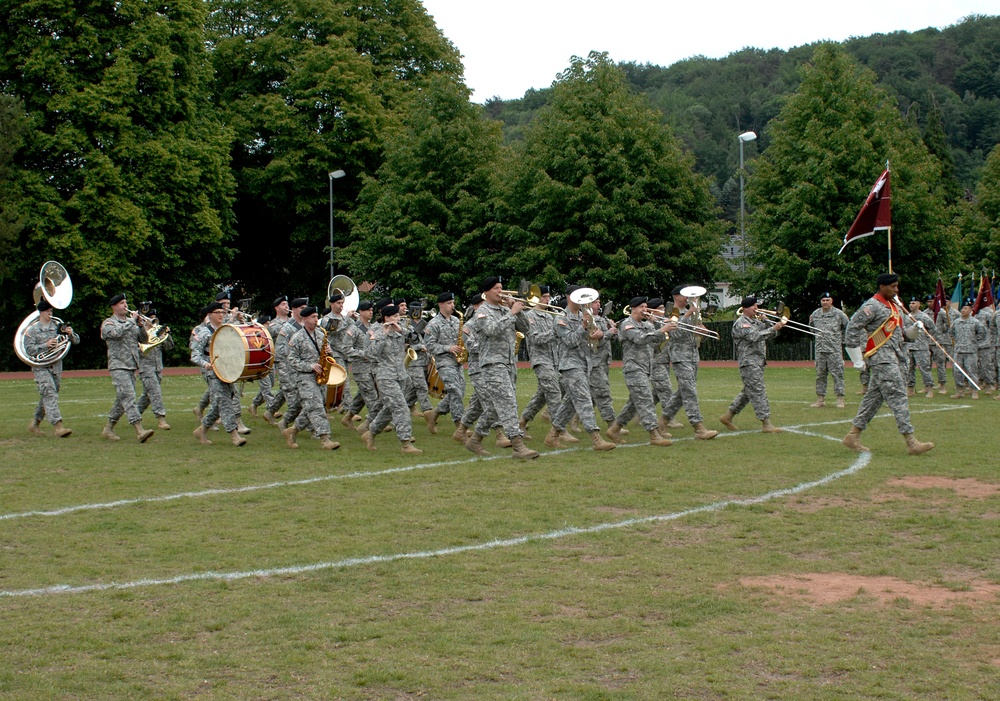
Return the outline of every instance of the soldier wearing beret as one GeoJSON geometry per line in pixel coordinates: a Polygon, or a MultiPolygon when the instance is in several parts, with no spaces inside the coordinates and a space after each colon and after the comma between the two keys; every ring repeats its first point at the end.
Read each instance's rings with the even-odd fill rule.
{"type": "Polygon", "coordinates": [[[809,318],[809,325],[819,332],[815,337],[816,389],[817,400],[811,405],[812,409],[824,407],[828,384],[828,374],[833,380],[837,408],[844,408],[845,403],[843,335],[849,321],[847,315],[841,310],[835,307],[832,295],[828,292],[823,292],[820,298],[820,307],[813,311],[809,318]]]}
{"type": "MultiPolygon", "coordinates": [[[[69,437],[73,431],[63,426],[61,413],[58,404],[58,397],[63,366],[61,358],[55,362],[44,366],[32,366],[32,372],[40,395],[40,399],[28,430],[35,435],[43,435],[40,426],[42,420],[47,418],[54,427],[54,432],[57,437],[69,437]]],[[[68,324],[61,328],[52,319],[52,305],[45,299],[41,299],[36,306],[39,316],[36,322],[29,325],[24,334],[24,348],[28,355],[34,357],[47,351],[51,351],[59,345],[59,336],[66,336],[63,342],[78,345],[81,339],[68,324]]]]}
{"type": "Polygon", "coordinates": [[[766,364],[766,340],[776,336],[777,332],[785,326],[786,321],[782,320],[773,324],[757,318],[758,303],[755,296],[747,296],[741,302],[741,312],[734,323],[732,331],[743,388],[720,419],[721,423],[731,430],[738,430],[733,421],[734,417],[742,411],[748,403],[752,404],[755,415],[762,424],[762,433],[778,433],[782,430],[770,423],[770,409],[764,379],[764,368],[766,364]]]}
{"type": "Polygon", "coordinates": [[[455,431],[451,437],[464,446],[466,440],[465,431],[461,424],[464,412],[464,402],[466,383],[463,367],[457,360],[461,351],[459,344],[459,329],[461,322],[455,314],[455,305],[454,294],[450,292],[441,292],[437,300],[439,312],[426,326],[424,334],[428,351],[433,355],[438,373],[444,385],[446,396],[437,406],[428,423],[430,431],[435,433],[437,417],[450,412],[455,425],[455,431]]]}
{"type": "Polygon", "coordinates": [[[230,434],[233,445],[239,447],[246,444],[246,439],[238,432],[237,417],[234,407],[235,399],[238,395],[235,385],[222,382],[215,373],[211,362],[210,349],[212,336],[224,323],[227,311],[220,302],[214,302],[202,310],[208,320],[193,329],[190,340],[191,362],[202,370],[203,377],[208,385],[210,403],[193,434],[202,445],[210,445],[211,441],[207,438],[207,432],[220,418],[224,430],[230,434]]]}
{"type": "Polygon", "coordinates": [[[140,354],[138,344],[148,342],[147,327],[135,311],[128,313],[126,295],[118,294],[108,300],[113,314],[102,322],[100,333],[108,348],[108,367],[116,393],[116,399],[108,414],[108,422],[101,434],[109,440],[119,440],[113,429],[118,420],[124,415],[135,430],[138,441],[144,444],[155,432],[143,428],[135,391],[135,384],[139,366],[140,354]]]}
{"type": "Polygon", "coordinates": [[[308,305],[299,312],[302,326],[289,340],[286,352],[289,373],[294,379],[301,407],[301,411],[295,422],[283,430],[282,434],[290,448],[299,448],[295,439],[298,432],[309,429],[320,440],[323,450],[333,450],[339,448],[340,444],[330,439],[331,430],[324,406],[326,386],[318,384],[317,379],[324,371],[322,357],[330,355],[329,341],[317,327],[319,320],[317,308],[308,305]]]}

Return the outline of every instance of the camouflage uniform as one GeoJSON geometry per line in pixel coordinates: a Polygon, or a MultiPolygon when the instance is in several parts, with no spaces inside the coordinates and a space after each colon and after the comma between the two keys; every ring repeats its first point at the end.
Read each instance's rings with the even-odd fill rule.
{"type": "MultiPolygon", "coordinates": [[[[958,314],[951,315],[945,307],[938,311],[934,324],[933,333],[939,344],[950,353],[952,344],[948,331],[953,318],[957,318],[958,314]]],[[[931,353],[932,365],[936,367],[936,375],[938,384],[943,388],[947,379],[947,358],[943,349],[932,343],[929,349],[931,353]]]]}
{"type": "MultiPolygon", "coordinates": [[[[271,395],[266,400],[266,411],[272,415],[278,411],[284,404],[286,400],[284,392],[284,385],[280,384],[279,361],[275,355],[271,372],[268,376],[271,388],[271,395]],[[274,379],[278,379],[279,383],[277,391],[273,391],[274,379]]],[[[267,323],[267,327],[276,351],[279,334],[284,324],[291,319],[284,319],[276,318],[267,323]]]]}
{"type": "Polygon", "coordinates": [[[374,418],[381,408],[381,404],[375,379],[373,362],[369,356],[371,342],[372,328],[360,319],[355,322],[354,328],[347,331],[347,335],[351,342],[350,346],[346,349],[348,359],[351,364],[351,370],[358,390],[351,403],[348,413],[359,414],[364,407],[368,406],[368,418],[374,418]]]}
{"type": "Polygon", "coordinates": [[[139,414],[144,413],[146,409],[152,407],[154,415],[163,420],[166,414],[166,409],[163,402],[161,387],[163,366],[162,350],[170,350],[175,346],[172,337],[168,337],[165,341],[150,348],[140,356],[139,369],[139,376],[143,385],[143,392],[138,401],[139,414]]]}
{"type": "Polygon", "coordinates": [[[730,405],[728,411],[733,417],[743,410],[748,403],[752,404],[756,418],[762,421],[769,420],[770,410],[764,380],[764,369],[766,365],[766,340],[776,336],[777,331],[766,322],[740,314],[733,325],[732,331],[743,388],[730,405]]]}
{"type": "MultiPolygon", "coordinates": [[[[883,403],[887,404],[894,415],[899,433],[904,435],[913,434],[906,392],[906,386],[901,369],[906,362],[906,357],[902,347],[902,325],[895,328],[887,341],[866,360],[866,368],[870,370],[870,385],[860,404],[858,412],[851,424],[862,432],[875,416],[883,403]]],[[[879,297],[875,296],[866,301],[851,318],[845,334],[845,342],[848,347],[860,347],[864,353],[869,336],[892,316],[891,308],[879,297]]]]}
{"type": "Polygon", "coordinates": [[[416,353],[416,358],[409,363],[407,370],[411,385],[415,393],[415,401],[423,412],[434,408],[429,396],[426,375],[426,368],[429,358],[427,347],[422,334],[410,325],[409,347],[416,353]]]}
{"type": "MultiPolygon", "coordinates": [[[[54,425],[62,420],[58,400],[63,365],[61,359],[45,367],[32,367],[32,371],[40,396],[40,400],[34,411],[34,420],[39,423],[46,418],[54,425]]],[[[24,349],[29,356],[35,356],[48,350],[45,343],[58,335],[58,324],[51,319],[46,325],[39,321],[28,326],[24,334],[24,349]]],[[[74,332],[69,340],[74,346],[80,343],[80,336],[74,332]]]]}
{"type": "MultiPolygon", "coordinates": [[[[967,320],[960,317],[953,322],[948,334],[954,343],[954,358],[968,374],[976,384],[979,384],[978,365],[979,349],[984,339],[988,338],[988,331],[978,318],[970,316],[967,320]]],[[[957,370],[953,372],[956,388],[960,390],[969,386],[969,382],[961,372],[957,370]]]]}
{"type": "MultiPolygon", "coordinates": [[[[933,333],[935,326],[932,318],[924,310],[909,314],[923,323],[923,328],[915,340],[903,342],[907,357],[907,388],[916,388],[916,372],[919,367],[921,376],[925,389],[929,390],[934,388],[934,382],[931,367],[931,359],[929,334],[933,333]]],[[[904,330],[908,329],[916,324],[904,315],[904,330]]]]}
{"type": "MultiPolygon", "coordinates": [[[[339,314],[331,314],[324,318],[322,326],[328,331],[328,343],[334,360],[346,370],[349,368],[347,349],[351,342],[346,332],[354,326],[353,320],[339,314]]],[[[352,402],[352,394],[349,379],[345,378],[341,403],[341,407],[349,407],[352,402]]]]}
{"type": "Polygon", "coordinates": [[[521,313],[527,322],[526,338],[531,366],[537,378],[538,389],[521,414],[521,418],[525,423],[529,422],[548,404],[550,413],[555,412],[562,402],[561,380],[557,369],[556,350],[556,341],[553,315],[536,310],[527,310],[521,313]]]}
{"type": "Polygon", "coordinates": [[[517,361],[514,351],[517,330],[527,329],[528,324],[523,314],[513,315],[508,308],[484,303],[474,312],[474,331],[479,353],[481,402],[484,406],[484,414],[476,429],[477,435],[487,435],[491,423],[499,423],[509,439],[523,437],[524,433],[519,424],[514,378],[516,374],[517,361]]]}
{"type": "Polygon", "coordinates": [[[613,405],[609,377],[609,371],[612,358],[611,332],[612,322],[604,316],[595,314],[594,319],[596,325],[605,334],[600,340],[593,352],[593,366],[589,377],[591,390],[592,401],[603,420],[609,424],[614,422],[616,413],[613,405]]]}
{"type": "Polygon", "coordinates": [[[376,436],[391,422],[394,426],[397,437],[400,441],[412,441],[412,422],[405,395],[409,380],[404,364],[405,354],[405,335],[389,327],[383,325],[374,330],[369,354],[376,364],[375,374],[382,406],[378,414],[370,420],[369,429],[372,436],[376,436]]]}
{"type": "Polygon", "coordinates": [[[558,342],[557,358],[564,392],[561,404],[552,416],[552,426],[560,434],[576,414],[587,433],[598,431],[590,390],[589,379],[592,368],[592,356],[589,344],[589,334],[583,323],[583,314],[579,312],[572,312],[567,309],[566,314],[555,319],[555,335],[558,342]]]}
{"type": "Polygon", "coordinates": [[[650,382],[652,386],[652,395],[654,406],[658,403],[664,408],[668,406],[673,396],[673,390],[670,377],[670,367],[671,359],[667,347],[666,338],[653,348],[653,352],[650,375],[650,382]]]}
{"type": "Polygon", "coordinates": [[[463,333],[468,354],[468,376],[473,388],[473,392],[462,418],[461,425],[468,428],[474,426],[478,420],[482,429],[481,435],[486,435],[495,419],[495,415],[488,411],[488,407],[482,401],[483,395],[481,369],[479,354],[479,344],[476,332],[476,324],[475,311],[470,311],[466,322],[463,326],[463,333]]]}
{"type": "Polygon", "coordinates": [[[620,322],[619,335],[622,346],[623,357],[622,370],[626,386],[629,392],[629,399],[616,419],[620,426],[626,425],[637,413],[644,430],[651,431],[658,428],[655,405],[650,382],[655,348],[665,341],[664,333],[648,321],[637,321],[630,317],[620,322]]]}
{"type": "MultiPolygon", "coordinates": [[[[936,323],[936,327],[939,339],[942,345],[954,359],[955,355],[954,346],[954,341],[950,334],[951,324],[960,317],[960,311],[948,308],[939,311],[936,323]]],[[[945,373],[946,369],[943,364],[939,364],[938,369],[938,376],[941,383],[945,383],[945,373]]],[[[956,376],[960,374],[958,371],[953,370],[953,374],[956,376]]]]}
{"type": "Polygon", "coordinates": [[[434,357],[438,373],[445,387],[446,396],[435,410],[439,416],[449,412],[456,425],[462,422],[464,410],[464,401],[466,386],[463,368],[448,349],[457,342],[460,323],[455,313],[448,318],[442,314],[438,314],[425,327],[425,337],[428,350],[434,357]]]}
{"type": "MultiPolygon", "coordinates": [[[[303,325],[288,341],[286,352],[289,373],[294,377],[301,410],[294,424],[297,431],[309,430],[316,436],[329,436],[331,432],[325,409],[326,386],[317,383],[317,376],[312,366],[320,363],[321,351],[324,340],[324,333],[318,328],[311,333],[303,325]]],[[[330,353],[329,344],[325,350],[330,353]]]]}
{"type": "Polygon", "coordinates": [[[991,306],[984,306],[973,316],[980,321],[987,330],[986,336],[980,340],[977,351],[979,376],[985,385],[996,385],[997,381],[994,346],[989,330],[996,312],[991,306]]]}
{"type": "Polygon", "coordinates": [[[287,402],[288,407],[283,416],[284,427],[292,426],[301,412],[301,400],[298,393],[298,387],[295,376],[287,361],[288,344],[293,335],[304,326],[291,317],[282,327],[275,342],[275,363],[278,369],[278,378],[283,390],[284,398],[287,402]]]}
{"type": "Polygon", "coordinates": [[[820,332],[815,338],[815,354],[816,372],[815,391],[817,396],[825,397],[828,385],[828,375],[833,378],[835,395],[842,398],[845,394],[844,375],[843,335],[849,322],[847,315],[840,309],[833,307],[827,312],[820,306],[809,316],[809,325],[820,332]]]}
{"type": "Polygon", "coordinates": [[[210,429],[220,417],[225,432],[230,433],[238,429],[237,415],[233,407],[239,395],[234,384],[223,383],[215,374],[210,361],[210,343],[215,330],[209,321],[193,328],[189,342],[191,351],[190,361],[195,365],[201,368],[203,377],[208,385],[210,400],[208,407],[202,416],[201,423],[204,429],[210,429]]]}
{"type": "MultiPolygon", "coordinates": [[[[703,421],[697,394],[697,376],[699,361],[698,335],[689,330],[678,328],[670,332],[667,348],[677,384],[677,389],[667,404],[663,406],[663,415],[668,421],[673,419],[682,406],[689,422],[694,426],[703,421]]],[[[686,323],[694,323],[689,319],[682,319],[686,323]]]]}
{"type": "Polygon", "coordinates": [[[148,337],[145,329],[129,316],[122,318],[111,316],[102,323],[101,336],[107,344],[108,366],[116,393],[116,399],[108,414],[109,425],[113,426],[124,414],[131,425],[141,423],[141,415],[138,409],[135,389],[136,375],[139,367],[140,353],[138,344],[147,342],[148,337]]]}

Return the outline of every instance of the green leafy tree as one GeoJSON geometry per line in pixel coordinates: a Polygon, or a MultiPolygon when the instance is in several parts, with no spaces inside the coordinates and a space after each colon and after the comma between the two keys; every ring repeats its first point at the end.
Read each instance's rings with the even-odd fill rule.
{"type": "Polygon", "coordinates": [[[768,129],[769,146],[757,160],[748,181],[748,202],[752,210],[748,227],[751,267],[742,286],[744,291],[777,296],[801,311],[813,308],[819,292],[828,290],[852,306],[869,295],[876,275],[887,270],[886,234],[882,233],[853,242],[838,256],[844,237],[887,160],[891,162],[893,269],[903,277],[903,293],[932,290],[938,269],[955,251],[946,229],[947,211],[939,184],[941,170],[913,128],[906,125],[891,97],[875,86],[875,76],[833,44],[817,47],[811,64],[804,66],[801,85],[768,129]]]}
{"type": "Polygon", "coordinates": [[[152,298],[170,321],[192,320],[206,282],[224,275],[231,224],[227,131],[214,116],[208,93],[210,73],[203,41],[204,4],[196,0],[178,0],[163,6],[132,0],[115,3],[37,1],[5,4],[0,20],[0,85],[23,101],[30,126],[15,158],[17,186],[22,194],[23,227],[17,243],[23,253],[10,297],[30,303],[30,286],[42,262],[51,257],[64,263],[73,277],[75,290],[72,318],[86,342],[70,356],[78,363],[99,364],[103,351],[95,330],[107,312],[107,296],[122,290],[133,299],[152,298]]]}
{"type": "Polygon", "coordinates": [[[401,124],[387,135],[383,164],[373,177],[365,177],[356,208],[350,216],[353,241],[343,257],[350,270],[365,279],[376,281],[385,289],[412,295],[427,294],[447,288],[460,292],[471,278],[481,275],[482,266],[500,252],[486,232],[493,213],[490,200],[494,187],[493,179],[502,147],[501,125],[488,119],[481,107],[471,104],[467,87],[442,74],[426,82],[421,90],[410,95],[401,111],[401,124]]]}
{"type": "Polygon", "coordinates": [[[509,254],[499,272],[545,283],[579,283],[600,289],[606,297],[622,300],[641,293],[666,292],[680,282],[711,282],[720,270],[721,232],[707,181],[693,173],[693,159],[683,153],[679,143],[645,99],[630,92],[623,72],[602,53],[591,53],[587,59],[575,57],[554,85],[548,104],[541,110],[518,147],[505,182],[496,235],[509,254]]]}
{"type": "MultiPolygon", "coordinates": [[[[1000,144],[989,154],[974,198],[962,203],[960,214],[957,218],[957,227],[961,232],[964,268],[978,271],[982,269],[995,270],[1000,262],[1000,144]]],[[[949,267],[949,271],[957,273],[960,268],[949,267]]]]}

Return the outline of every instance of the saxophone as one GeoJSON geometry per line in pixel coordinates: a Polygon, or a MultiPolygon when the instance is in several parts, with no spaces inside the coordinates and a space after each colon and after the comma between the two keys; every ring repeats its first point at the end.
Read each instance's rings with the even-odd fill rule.
{"type": "Polygon", "coordinates": [[[323,335],[319,351],[320,355],[318,361],[322,368],[321,372],[317,377],[316,384],[324,386],[328,384],[332,367],[337,364],[335,360],[327,351],[328,343],[328,333],[325,327],[320,326],[319,329],[323,335]]]}
{"type": "Polygon", "coordinates": [[[468,360],[469,354],[464,342],[463,332],[464,322],[464,315],[455,309],[455,313],[459,319],[458,331],[456,344],[460,350],[456,354],[456,360],[459,365],[465,364],[468,360]]]}

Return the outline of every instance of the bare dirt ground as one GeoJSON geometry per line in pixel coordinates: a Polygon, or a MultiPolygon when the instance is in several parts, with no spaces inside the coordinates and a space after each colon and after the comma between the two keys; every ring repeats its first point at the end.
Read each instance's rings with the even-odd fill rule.
{"type": "Polygon", "coordinates": [[[993,602],[1000,593],[1000,586],[978,581],[968,582],[968,588],[957,590],[946,587],[905,581],[894,577],[880,576],[876,577],[839,573],[812,573],[740,578],[740,585],[747,587],[762,587],[771,589],[777,594],[790,597],[817,606],[828,605],[858,597],[876,601],[881,604],[890,604],[903,598],[917,605],[945,608],[957,605],[970,605],[993,602]]]}

